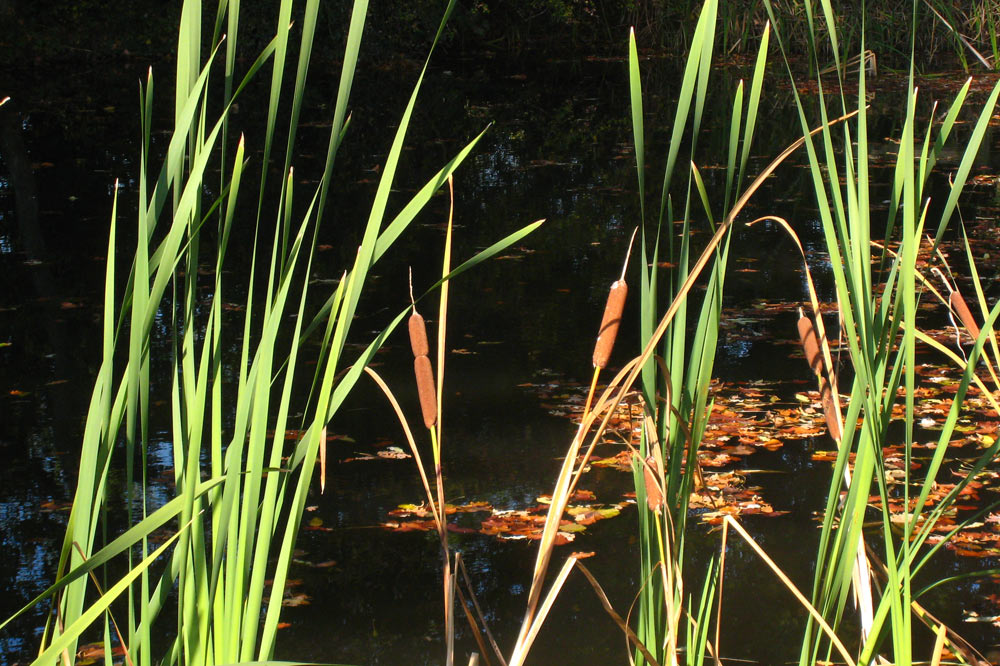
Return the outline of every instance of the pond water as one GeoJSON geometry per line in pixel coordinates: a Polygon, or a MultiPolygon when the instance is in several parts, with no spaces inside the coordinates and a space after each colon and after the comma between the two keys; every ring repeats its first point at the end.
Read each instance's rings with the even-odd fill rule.
{"type": "MultiPolygon", "coordinates": [[[[495,62],[441,60],[428,76],[403,164],[399,190],[416,187],[489,122],[493,126],[456,179],[456,260],[538,218],[548,218],[542,228],[509,252],[463,276],[452,286],[444,407],[445,487],[450,502],[485,501],[499,509],[526,509],[550,491],[575,426],[554,406],[590,375],[590,352],[609,283],[616,277],[638,213],[625,62],[620,60],[495,62]]],[[[51,88],[26,92],[5,110],[1,154],[8,169],[0,182],[0,481],[0,615],[8,616],[50,582],[74,481],[78,446],[93,376],[100,360],[100,309],[111,192],[118,177],[123,202],[135,197],[137,119],[134,88],[142,67],[53,75],[51,88]],[[23,203],[34,187],[37,210],[23,203]]],[[[379,527],[399,504],[421,502],[422,489],[412,460],[352,460],[405,442],[386,402],[373,386],[362,383],[330,426],[337,434],[325,495],[315,492],[307,518],[323,528],[301,533],[299,559],[326,567],[294,566],[292,573],[310,604],[286,608],[278,658],[358,664],[435,664],[443,661],[439,548],[433,532],[395,532],[379,527]]],[[[354,252],[353,236],[374,191],[379,166],[415,75],[405,64],[390,71],[362,71],[356,87],[353,124],[340,164],[336,212],[321,230],[316,280],[336,279],[354,252]]],[[[823,506],[831,463],[813,460],[813,450],[833,448],[831,439],[819,434],[735,462],[781,517],[746,516],[743,524],[802,588],[807,589],[818,530],[813,514],[823,506]]],[[[794,658],[805,615],[751,551],[731,541],[727,555],[722,655],[772,664],[794,658]]],[[[719,346],[717,376],[739,390],[741,382],[762,381],[783,401],[812,386],[807,364],[793,352],[795,317],[789,310],[745,319],[737,311],[719,346]]],[[[499,645],[509,649],[518,631],[535,554],[535,542],[453,533],[452,548],[461,552],[499,645]]],[[[536,643],[529,663],[626,664],[625,642],[582,577],[573,575],[536,643]]],[[[447,201],[434,202],[371,282],[353,332],[362,344],[407,303],[406,270],[412,265],[418,291],[439,272],[447,201]]],[[[735,235],[726,306],[801,301],[806,293],[793,246],[777,227],[759,227],[735,235]]],[[[639,587],[635,508],[628,505],[618,517],[596,523],[558,552],[594,551],[586,562],[620,613],[626,613],[639,587]]],[[[799,155],[779,170],[752,202],[744,219],[772,213],[788,218],[802,236],[825,298],[831,293],[811,191],[799,155]]],[[[991,624],[962,624],[962,611],[990,612],[985,596],[997,593],[996,584],[971,580],[939,592],[928,604],[984,651],[999,639],[991,624]]],[[[770,81],[750,171],[752,175],[799,135],[788,88],[770,81]]],[[[654,60],[643,62],[652,160],[665,149],[677,63],[654,60]]],[[[398,336],[378,358],[379,370],[414,415],[416,406],[407,341],[398,336]]],[[[35,612],[0,634],[0,665],[28,662],[40,636],[43,615],[35,612]]],[[[318,76],[312,84],[302,145],[324,140],[335,84],[318,76]]],[[[581,484],[605,503],[619,502],[632,488],[629,474],[594,467],[581,484]]],[[[898,131],[900,99],[888,85],[876,92],[873,137],[887,139],[898,131]]],[[[688,571],[701,571],[719,545],[719,533],[692,520],[688,571]]],[[[933,577],[997,565],[995,558],[972,560],[943,553],[933,577]]],[[[613,366],[637,352],[636,314],[629,307],[613,366]]],[[[701,139],[707,168],[723,158],[727,132],[707,130],[701,139]]],[[[735,65],[718,72],[715,106],[724,109],[741,70],[735,65]]],[[[972,193],[984,216],[992,214],[995,191],[981,187],[972,193]]],[[[297,173],[316,173],[321,155],[297,155],[297,173]]],[[[164,430],[155,453],[163,473],[172,466],[164,430]]],[[[988,173],[997,173],[993,135],[980,163],[988,173]]],[[[460,622],[459,658],[476,648],[460,622]]],[[[718,171],[704,170],[711,190],[718,171]]],[[[437,312],[433,298],[422,311],[437,312]]]]}

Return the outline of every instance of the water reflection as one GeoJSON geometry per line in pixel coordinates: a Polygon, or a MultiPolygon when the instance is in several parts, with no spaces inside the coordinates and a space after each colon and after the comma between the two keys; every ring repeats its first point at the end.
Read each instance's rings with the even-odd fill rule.
{"type": "MultiPolygon", "coordinates": [[[[431,72],[394,206],[456,150],[492,122],[472,161],[456,178],[456,257],[463,257],[533,219],[548,217],[545,227],[506,257],[483,266],[453,284],[449,347],[469,352],[450,356],[444,401],[447,497],[522,509],[550,490],[573,426],[546,413],[534,395],[517,389],[545,366],[571,380],[588,374],[593,330],[637,216],[624,63],[550,63],[529,71],[525,79],[451,62],[453,77],[431,72]]],[[[121,83],[101,87],[113,98],[96,104],[123,110],[108,118],[94,112],[86,130],[65,124],[53,111],[32,113],[30,123],[5,114],[2,153],[8,176],[0,191],[4,230],[0,237],[0,327],[2,386],[0,529],[1,615],[11,614],[50,580],[65,514],[58,506],[72,496],[76,449],[100,347],[99,313],[106,235],[115,177],[126,221],[135,191],[135,146],[128,132],[111,129],[132,114],[135,72],[116,72],[121,83]]],[[[363,384],[330,426],[354,440],[333,445],[327,492],[309,497],[328,532],[303,532],[297,557],[309,562],[336,561],[330,568],[294,567],[312,604],[288,609],[280,657],[375,664],[441,663],[439,553],[434,534],[395,534],[376,527],[397,504],[420,501],[423,492],[411,461],[338,462],[402,439],[380,393],[363,384]]],[[[809,458],[817,442],[805,440],[752,458],[753,481],[772,504],[791,513],[775,520],[749,518],[746,525],[800,586],[808,589],[817,532],[813,514],[823,503],[830,468],[809,458]]],[[[340,167],[355,181],[342,184],[331,220],[320,231],[320,242],[331,245],[316,265],[314,280],[335,280],[354,251],[352,235],[370,199],[389,127],[402,105],[406,77],[385,73],[357,81],[356,114],[340,167]]],[[[729,542],[723,654],[775,664],[796,655],[773,636],[798,636],[805,617],[745,544],[729,542]]],[[[481,535],[450,535],[452,546],[463,554],[481,604],[501,645],[510,646],[518,630],[535,551],[532,542],[503,542],[481,535]]],[[[621,664],[623,643],[584,581],[573,576],[537,644],[532,663],[621,664]]],[[[727,306],[801,299],[806,291],[799,258],[780,227],[764,223],[737,232],[733,254],[743,258],[727,281],[727,306]]],[[[438,275],[446,201],[437,199],[371,284],[355,331],[377,330],[406,303],[407,268],[425,285],[438,275]]],[[[794,316],[786,313],[754,321],[721,341],[720,373],[727,379],[808,379],[807,368],[782,343],[794,337],[794,316]]],[[[620,517],[594,525],[569,548],[598,553],[587,562],[620,613],[628,609],[639,586],[633,510],[625,509],[620,517]]],[[[806,173],[790,166],[782,168],[747,209],[747,220],[766,213],[785,216],[800,232],[823,299],[832,293],[806,173]]],[[[675,74],[668,63],[651,63],[647,74],[649,146],[665,147],[675,74]]],[[[750,168],[757,170],[794,138],[787,128],[797,126],[788,106],[771,108],[750,168]]],[[[35,645],[44,618],[36,610],[0,637],[0,665],[24,661],[35,645]]],[[[380,370],[412,414],[416,403],[404,339],[379,355],[380,370]]],[[[151,446],[152,473],[163,480],[146,498],[152,508],[165,502],[171,494],[172,445],[164,429],[151,446]]],[[[690,571],[699,571],[719,547],[718,534],[694,524],[689,549],[690,571]]],[[[603,499],[618,498],[631,487],[628,475],[595,471],[583,482],[603,499]]],[[[973,582],[932,595],[957,613],[969,595],[984,593],[973,582]]],[[[625,327],[613,363],[621,363],[637,344],[635,328],[625,327]]],[[[153,352],[154,377],[167,378],[169,351],[161,347],[153,352]]],[[[707,131],[705,155],[721,155],[726,133],[707,131]]],[[[231,256],[249,261],[249,229],[242,228],[231,256]]],[[[322,155],[296,155],[297,173],[313,172],[322,155]]],[[[943,554],[938,571],[959,572],[970,565],[943,554]]],[[[460,654],[476,648],[471,636],[460,627],[460,654]]],[[[327,112],[315,105],[305,112],[307,121],[322,122],[327,112]]],[[[165,340],[170,314],[161,311],[154,323],[165,340]]],[[[728,95],[732,77],[722,72],[715,95],[728,95]]],[[[991,632],[975,626],[969,635],[985,645],[991,632]]],[[[637,320],[634,301],[626,312],[626,321],[637,320]]],[[[710,188],[720,173],[706,169],[710,188]]],[[[890,135],[893,120],[877,131],[890,135]]]]}

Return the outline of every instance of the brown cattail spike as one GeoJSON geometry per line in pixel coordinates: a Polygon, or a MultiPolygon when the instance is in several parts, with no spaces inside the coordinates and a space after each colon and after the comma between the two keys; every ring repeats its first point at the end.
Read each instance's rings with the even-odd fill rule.
{"type": "Polygon", "coordinates": [[[813,326],[812,321],[808,316],[802,315],[798,321],[798,332],[800,337],[800,341],[808,364],[813,371],[819,376],[823,376],[823,362],[820,350],[818,339],[813,326]]]}
{"type": "Polygon", "coordinates": [[[821,401],[828,430],[832,438],[839,442],[842,440],[842,433],[836,411],[836,407],[833,401],[833,395],[828,382],[824,379],[821,384],[821,401]]]}
{"type": "Polygon", "coordinates": [[[643,466],[644,482],[647,505],[651,512],[659,515],[664,507],[665,503],[662,487],[660,483],[659,475],[662,465],[662,454],[658,443],[654,441],[650,447],[650,452],[643,466]]]}
{"type": "Polygon", "coordinates": [[[414,369],[422,413],[425,426],[429,429],[435,425],[437,417],[436,406],[437,402],[432,367],[430,361],[426,355],[420,355],[414,359],[414,369]]]}
{"type": "Polygon", "coordinates": [[[409,317],[408,324],[409,336],[412,350],[414,357],[428,356],[429,352],[429,347],[424,318],[414,310],[413,314],[409,317]]]}
{"type": "Polygon", "coordinates": [[[623,278],[612,284],[606,304],[593,354],[593,366],[602,369],[606,367],[614,345],[621,319],[627,295],[627,285],[623,278]]]}
{"type": "Polygon", "coordinates": [[[798,321],[798,329],[800,340],[807,362],[818,378],[821,401],[827,426],[831,437],[840,442],[842,434],[830,382],[824,370],[824,363],[821,352],[819,340],[811,319],[803,314],[798,321]]]}
{"type": "Polygon", "coordinates": [[[978,339],[980,331],[980,329],[967,304],[959,291],[956,290],[951,292],[949,299],[950,305],[959,318],[966,329],[973,339],[978,339]]]}

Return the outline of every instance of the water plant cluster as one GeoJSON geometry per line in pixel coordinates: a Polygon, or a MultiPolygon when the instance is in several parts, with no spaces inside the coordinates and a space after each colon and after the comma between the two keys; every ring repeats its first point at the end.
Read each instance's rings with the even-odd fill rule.
{"type": "MultiPolygon", "coordinates": [[[[369,8],[364,0],[352,4],[323,170],[304,191],[294,163],[320,3],[277,2],[276,34],[254,60],[240,64],[240,2],[223,0],[214,13],[198,0],[184,0],[178,35],[171,134],[154,151],[154,76],[142,84],[139,196],[125,234],[117,200],[111,216],[103,316],[102,360],[87,414],[77,487],[53,585],[21,612],[44,603],[51,608],[36,664],[82,661],[81,642],[95,640],[107,663],[217,664],[273,660],[290,567],[312,487],[325,491],[328,426],[359,381],[374,381],[403,428],[408,447],[385,454],[414,460],[424,502],[399,508],[384,528],[436,532],[440,544],[444,662],[525,664],[569,576],[582,575],[629,645],[621,657],[642,664],[722,664],[727,621],[722,609],[728,542],[740,539],[798,603],[803,621],[798,663],[985,663],[985,657],[921,603],[923,593],[950,580],[924,581],[929,562],[951,542],[965,540],[990,507],[956,511],[1000,451],[996,429],[978,432],[978,453],[959,476],[944,474],[968,414],[998,414],[1000,347],[993,332],[1000,305],[990,309],[958,206],[1000,95],[999,84],[976,109],[966,110],[971,81],[944,108],[919,118],[915,58],[910,55],[906,110],[884,212],[874,205],[867,88],[873,63],[862,23],[851,58],[839,40],[843,25],[829,2],[805,4],[794,28],[809,46],[816,96],[804,99],[788,49],[791,22],[782,4],[767,1],[748,80],[732,90],[726,155],[706,156],[701,145],[708,96],[728,10],[717,0],[706,0],[697,11],[664,155],[650,155],[637,34],[629,35],[627,76],[640,216],[621,274],[608,276],[609,295],[595,335],[591,383],[571,411],[577,424],[553,487],[536,510],[502,514],[484,502],[449,503],[445,492],[447,420],[443,408],[450,281],[525,238],[543,223],[534,221],[454,266],[451,214],[446,221],[439,276],[411,276],[398,310],[354,355],[347,343],[371,271],[476,148],[476,136],[391,215],[389,201],[428,61],[421,69],[382,166],[366,222],[344,232],[359,239],[333,287],[311,281],[319,227],[338,217],[332,194],[339,147],[350,131],[349,97],[369,8]],[[803,393],[810,419],[775,398],[771,427],[727,417],[767,393],[758,389],[727,392],[713,380],[718,341],[730,315],[723,303],[735,227],[780,229],[802,260],[803,293],[794,332],[814,385],[803,393]],[[733,474],[711,472],[720,460],[826,431],[835,448],[821,455],[832,465],[810,589],[799,589],[741,524],[742,515],[780,515],[733,474]],[[535,558],[520,629],[514,644],[499,646],[480,607],[471,575],[449,539],[454,515],[487,512],[481,533],[534,540],[535,558]],[[559,547],[592,523],[618,515],[625,503],[598,504],[578,483],[590,466],[616,466],[632,474],[638,516],[635,612],[615,608],[578,551],[564,557],[559,547]],[[748,220],[748,206],[768,178],[794,155],[806,161],[834,284],[835,307],[821,305],[808,256],[792,222],[770,213],[748,220]],[[787,148],[754,173],[751,160],[772,58],[790,82],[800,125],[787,148]],[[369,362],[406,318],[423,430],[411,426],[395,388],[369,362]],[[161,503],[150,498],[150,429],[168,409],[174,466],[171,497],[161,503]],[[930,199],[928,183],[943,152],[954,144],[959,117],[974,115],[943,202],[930,199]],[[265,127],[243,128],[233,111],[246,87],[270,73],[265,127]],[[702,523],[718,527],[719,554],[697,570],[684,553],[695,509],[702,523]],[[955,389],[930,412],[922,402],[927,354],[935,354],[955,389]],[[246,276],[231,280],[230,238],[238,224],[253,227],[254,251],[246,276]],[[618,330],[638,327],[639,351],[617,370],[610,363],[618,330]],[[935,332],[920,314],[928,302],[951,313],[953,327],[935,332]],[[112,515],[115,469],[124,469],[125,516],[112,515]],[[435,334],[429,335],[421,309],[430,292],[439,293],[435,334]],[[470,632],[479,649],[472,657],[456,654],[456,634],[470,632]],[[151,381],[151,364],[170,363],[167,386],[151,381]],[[614,457],[593,455],[609,436],[623,445],[614,457]],[[927,418],[934,422],[934,446],[915,442],[927,418]],[[920,624],[935,638],[927,654],[915,648],[920,624]],[[960,263],[943,256],[945,240],[966,251],[960,263]],[[708,181],[699,165],[723,163],[722,177],[708,181]],[[228,308],[235,280],[246,292],[239,309],[228,308]],[[782,408],[800,415],[785,431],[778,425],[782,408]],[[638,320],[625,319],[627,298],[638,300],[638,320]],[[166,343],[169,361],[152,357],[166,343]]],[[[428,62],[456,4],[450,0],[431,43],[428,62]]]]}

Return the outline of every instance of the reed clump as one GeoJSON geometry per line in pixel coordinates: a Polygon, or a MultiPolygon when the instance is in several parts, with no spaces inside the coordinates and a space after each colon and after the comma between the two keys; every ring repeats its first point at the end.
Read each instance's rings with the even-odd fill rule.
{"type": "MultiPolygon", "coordinates": [[[[463,594],[469,594],[485,626],[464,568],[448,544],[442,458],[442,392],[449,284],[456,276],[538,228],[529,224],[452,270],[450,213],[440,279],[436,378],[425,323],[413,297],[355,359],[342,355],[369,271],[470,152],[478,136],[425,184],[396,218],[386,221],[387,204],[423,72],[414,89],[387,158],[357,256],[311,322],[305,315],[315,241],[346,119],[347,100],[368,4],[356,2],[324,172],[303,216],[293,215],[291,166],[287,166],[271,235],[261,243],[274,249],[266,278],[251,271],[249,284],[266,281],[266,296],[247,297],[235,404],[230,410],[221,395],[227,337],[222,322],[223,267],[246,161],[245,141],[225,143],[234,88],[220,117],[208,120],[208,81],[215,53],[203,61],[199,48],[200,2],[185,0],[178,71],[176,124],[159,181],[142,183],[136,235],[141,241],[126,280],[108,262],[103,361],[94,389],[81,456],[80,483],[62,547],[56,583],[34,603],[52,599],[56,608],[37,663],[52,666],[102,617],[124,628],[121,639],[134,663],[205,664],[272,659],[281,607],[265,600],[282,596],[317,458],[322,459],[326,427],[364,371],[374,378],[395,409],[415,457],[441,543],[447,666],[454,662],[454,606],[457,598],[484,653],[485,644],[463,594]],[[135,509],[125,534],[105,541],[104,495],[112,460],[123,458],[129,488],[136,469],[147,470],[150,414],[149,352],[153,325],[164,306],[177,314],[170,333],[174,351],[169,392],[175,452],[176,494],[162,506],[135,509]],[[417,393],[433,453],[434,490],[401,407],[368,362],[406,315],[417,393]],[[308,336],[323,331],[301,429],[291,428],[291,396],[308,336]],[[201,310],[198,258],[212,242],[200,234],[210,211],[219,215],[210,313],[201,310]],[[127,573],[94,598],[86,576],[118,558],[127,573]],[[164,600],[176,588],[176,626],[161,631],[164,600]],[[209,187],[206,176],[220,151],[227,160],[220,188],[209,187]],[[153,547],[151,535],[166,524],[175,527],[167,543],[153,547]],[[113,622],[110,609],[127,599],[128,623],[113,622]],[[289,452],[274,433],[301,432],[289,452]],[[154,653],[159,635],[170,636],[166,656],[154,653]]],[[[892,488],[880,458],[898,394],[904,396],[906,456],[913,455],[915,356],[919,332],[916,258],[926,223],[924,180],[954,124],[960,102],[946,116],[939,140],[922,146],[916,138],[914,72],[882,249],[897,241],[901,251],[880,258],[891,267],[880,283],[872,274],[871,214],[863,49],[856,101],[839,92],[841,114],[811,124],[794,88],[803,134],[742,190],[758,115],[771,28],[764,28],[750,85],[734,90],[722,218],[716,217],[696,160],[710,77],[720,2],[705,0],[691,41],[659,197],[647,212],[643,101],[635,36],[629,42],[629,82],[641,216],[638,327],[642,346],[597,396],[597,378],[610,362],[629,291],[625,278],[632,241],[619,279],[611,284],[592,356],[594,375],[583,416],[562,463],[536,555],[526,609],[508,666],[523,664],[570,571],[579,567],[643,664],[703,664],[710,655],[718,664],[725,535],[720,556],[707,563],[703,585],[692,592],[685,549],[687,512],[698,472],[698,450],[712,407],[710,390],[733,226],[762,182],[796,149],[806,151],[842,317],[843,336],[855,374],[844,420],[819,308],[798,320],[799,342],[817,379],[830,435],[840,444],[827,496],[811,591],[801,593],[732,517],[725,520],[768,563],[804,608],[809,621],[799,644],[801,666],[828,661],[834,651],[849,665],[892,659],[899,666],[914,664],[912,617],[918,610],[913,582],[940,546],[931,542],[933,524],[954,504],[967,478],[934,507],[928,504],[969,386],[980,381],[974,370],[1000,314],[1000,305],[988,309],[977,282],[981,326],[956,288],[946,299],[975,341],[925,475],[892,488]],[[638,385],[644,398],[640,445],[631,449],[637,502],[640,587],[634,628],[615,611],[576,553],[568,557],[545,592],[561,520],[591,453],[625,395],[638,385]],[[874,487],[880,499],[880,567],[887,585],[873,596],[865,530],[874,487]],[[861,640],[850,647],[837,635],[852,597],[860,599],[861,640]],[[899,491],[913,511],[900,530],[887,500],[899,491]],[[690,239],[699,223],[712,231],[699,255],[690,239]],[[719,598],[714,642],[708,638],[714,600],[719,598]],[[688,299],[697,283],[706,286],[700,303],[688,299]]],[[[1000,96],[999,85],[979,115],[939,222],[940,241],[1000,96]]],[[[275,40],[254,64],[247,78],[273,57],[275,73],[284,71],[291,1],[280,4],[275,40]]],[[[142,164],[148,166],[152,80],[144,88],[142,164]]],[[[239,5],[221,2],[215,25],[236,29],[239,5]]],[[[837,55],[836,20],[823,2],[823,17],[837,55]]],[[[974,473],[990,464],[1000,444],[994,444],[971,466],[974,473]]],[[[277,113],[283,88],[280,73],[273,79],[272,110],[277,113]]],[[[305,74],[298,74],[291,107],[299,108],[305,74]]],[[[108,256],[115,257],[117,210],[113,213],[108,256]]],[[[299,48],[307,60],[313,34],[305,28],[299,48]]],[[[304,25],[315,27],[315,3],[309,3],[304,25]]],[[[272,117],[267,128],[268,146],[277,126],[272,117]]],[[[257,211],[268,210],[261,185],[257,211]]],[[[296,151],[289,139],[286,163],[296,151]]],[[[227,71],[237,60],[227,51],[227,71]]]]}
{"type": "MultiPolygon", "coordinates": [[[[333,180],[337,151],[348,129],[348,105],[368,8],[366,0],[352,3],[325,161],[304,202],[293,206],[299,179],[291,163],[302,147],[296,142],[320,3],[309,2],[297,12],[292,0],[277,0],[273,40],[252,60],[237,45],[240,3],[220,2],[213,17],[198,0],[183,0],[179,30],[173,120],[160,164],[152,145],[154,99],[152,69],[140,90],[141,138],[139,150],[133,256],[127,275],[117,273],[115,257],[127,251],[120,240],[117,198],[112,207],[105,279],[101,365],[94,383],[81,446],[78,482],[52,586],[0,626],[47,601],[53,608],[34,665],[50,666],[71,661],[82,635],[115,625],[127,663],[203,666],[273,659],[283,604],[268,601],[282,599],[317,462],[325,468],[326,428],[385,341],[406,316],[408,307],[387,322],[355,358],[344,352],[370,272],[474,148],[482,135],[475,137],[414,192],[393,218],[387,212],[407,134],[430,57],[456,2],[447,3],[433,44],[392,137],[360,243],[335,288],[316,299],[311,267],[333,180]],[[231,114],[243,89],[267,65],[272,74],[258,191],[248,194],[243,179],[252,153],[231,114]],[[231,270],[227,252],[234,227],[247,221],[262,260],[240,265],[248,292],[240,315],[225,314],[231,270]],[[150,412],[168,404],[174,485],[153,487],[152,423],[165,421],[150,412]],[[108,487],[124,487],[125,527],[119,531],[120,515],[108,522],[108,487]],[[151,381],[151,352],[169,348],[167,381],[151,381]],[[284,160],[278,199],[269,196],[268,173],[284,160]],[[87,576],[108,571],[123,572],[94,591],[87,576]],[[309,386],[308,397],[293,409],[293,386],[309,386]],[[148,501],[166,488],[167,497],[158,506],[148,501]],[[170,532],[163,544],[153,539],[162,529],[170,532]],[[297,66],[288,61],[289,50],[299,53],[297,66]],[[200,270],[207,257],[214,270],[200,270]]],[[[521,228],[451,269],[449,248],[441,285],[527,236],[540,222],[521,228]]],[[[431,372],[425,333],[414,365],[424,387],[431,372]]],[[[433,393],[421,396],[426,424],[439,422],[433,393]]],[[[110,638],[104,639],[105,662],[115,661],[110,638]]]]}

